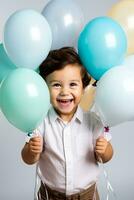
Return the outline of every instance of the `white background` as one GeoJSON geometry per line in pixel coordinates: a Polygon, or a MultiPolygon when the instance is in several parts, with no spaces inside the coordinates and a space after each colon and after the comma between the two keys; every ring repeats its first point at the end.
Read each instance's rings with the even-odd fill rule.
{"type": "MultiPolygon", "coordinates": [[[[20,131],[11,125],[5,118],[1,112],[0,114],[0,200],[33,200],[34,185],[35,179],[35,166],[29,166],[24,164],[21,159],[20,153],[24,143],[25,134],[20,131]]],[[[109,176],[109,179],[114,189],[119,200],[134,200],[134,188],[133,190],[134,182],[134,159],[133,152],[134,130],[134,122],[129,122],[115,127],[111,129],[113,140],[112,138],[112,142],[114,149],[114,158],[105,167],[109,176]]],[[[0,0],[0,40],[2,43],[2,35],[4,24],[9,16],[15,11],[19,9],[25,8],[29,8],[34,9],[40,12],[44,7],[48,1],[42,0],[0,0]]],[[[82,9],[84,13],[85,17],[85,23],[89,21],[92,18],[99,16],[106,15],[111,6],[119,0],[75,0],[82,9]]],[[[105,179],[102,174],[100,180],[101,186],[101,190],[102,200],[106,199],[104,195],[106,192],[105,179]]],[[[109,200],[113,200],[112,195],[109,200]]]]}

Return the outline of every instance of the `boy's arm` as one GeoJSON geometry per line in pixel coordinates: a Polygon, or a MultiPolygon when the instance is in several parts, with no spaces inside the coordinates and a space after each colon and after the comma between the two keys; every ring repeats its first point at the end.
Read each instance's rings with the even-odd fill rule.
{"type": "Polygon", "coordinates": [[[107,139],[100,137],[102,138],[98,138],[96,142],[95,151],[97,161],[105,163],[109,161],[109,159],[110,161],[113,155],[113,149],[111,143],[106,140],[107,139]]]}
{"type": "Polygon", "coordinates": [[[41,136],[36,137],[32,138],[31,138],[29,142],[30,143],[26,143],[23,148],[21,152],[21,154],[23,161],[27,164],[34,164],[40,159],[40,155],[42,151],[42,140],[41,136]]]}

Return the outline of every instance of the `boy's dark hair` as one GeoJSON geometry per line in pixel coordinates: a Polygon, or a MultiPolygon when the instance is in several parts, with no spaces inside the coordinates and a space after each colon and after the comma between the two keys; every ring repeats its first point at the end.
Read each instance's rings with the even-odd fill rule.
{"type": "Polygon", "coordinates": [[[88,85],[91,79],[86,70],[83,66],[81,62],[80,58],[75,49],[71,47],[63,47],[63,48],[56,50],[51,50],[47,57],[42,63],[39,67],[39,73],[42,77],[42,78],[46,80],[46,77],[53,72],[57,70],[63,69],[66,65],[71,64],[73,65],[78,64],[80,66],[81,70],[82,79],[83,87],[84,88],[88,85]]]}

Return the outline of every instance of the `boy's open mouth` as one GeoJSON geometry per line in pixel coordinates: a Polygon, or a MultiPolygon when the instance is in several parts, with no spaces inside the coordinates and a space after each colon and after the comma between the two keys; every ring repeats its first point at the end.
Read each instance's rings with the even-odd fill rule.
{"type": "Polygon", "coordinates": [[[64,104],[72,102],[74,100],[72,99],[58,99],[56,100],[60,103],[66,103],[64,104]]]}

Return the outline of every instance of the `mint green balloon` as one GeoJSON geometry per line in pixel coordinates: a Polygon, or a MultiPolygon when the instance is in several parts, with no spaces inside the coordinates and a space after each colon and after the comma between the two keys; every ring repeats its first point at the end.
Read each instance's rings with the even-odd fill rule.
{"type": "Polygon", "coordinates": [[[2,81],[5,76],[9,74],[12,70],[16,69],[16,67],[9,58],[6,53],[4,49],[3,44],[0,44],[0,83],[2,81]]]}
{"type": "Polygon", "coordinates": [[[48,88],[45,82],[39,74],[32,70],[24,68],[20,68],[13,70],[2,82],[0,91],[1,103],[1,109],[3,113],[9,122],[14,126],[22,131],[27,132],[32,131],[41,123],[45,116],[47,112],[50,105],[50,97],[48,88]]]}

